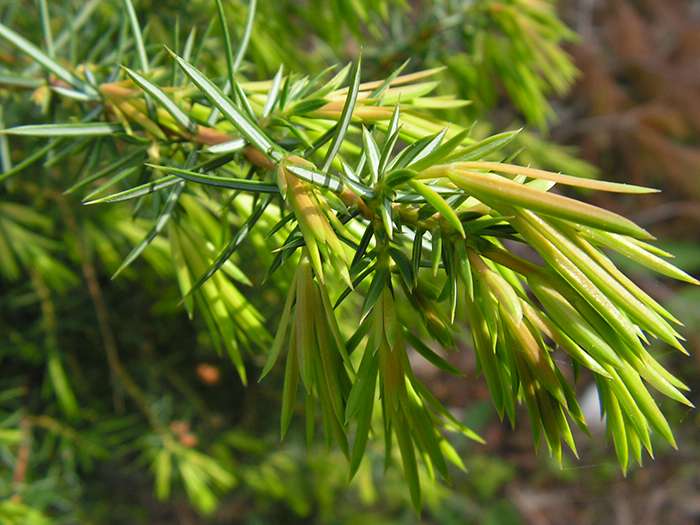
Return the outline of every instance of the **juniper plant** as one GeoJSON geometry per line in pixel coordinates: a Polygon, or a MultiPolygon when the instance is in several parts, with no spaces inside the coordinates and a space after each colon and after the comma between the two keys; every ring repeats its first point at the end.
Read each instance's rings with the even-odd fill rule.
{"type": "MultiPolygon", "coordinates": [[[[311,45],[330,61],[346,57],[362,47],[370,75],[392,68],[409,60],[413,67],[447,66],[448,74],[442,77],[442,92],[455,92],[471,100],[471,107],[466,110],[472,118],[499,102],[502,86],[510,101],[530,124],[544,129],[555,116],[548,100],[550,96],[564,94],[576,75],[576,69],[561,45],[575,41],[576,36],[556,15],[556,2],[549,0],[458,0],[407,2],[399,0],[305,0],[279,0],[259,3],[260,16],[266,23],[256,25],[256,37],[247,58],[264,70],[274,71],[280,61],[301,71],[311,66],[308,55],[297,52],[297,46],[286,45],[290,38],[311,45]]],[[[242,25],[246,16],[243,0],[230,0],[232,20],[242,25]]]]}
{"type": "MultiPolygon", "coordinates": [[[[126,24],[110,29],[106,42],[118,33],[117,49],[102,47],[70,66],[54,57],[59,44],[46,24],[42,49],[6,25],[0,25],[0,36],[29,57],[46,74],[3,75],[3,85],[34,90],[34,99],[51,107],[52,122],[7,127],[0,134],[3,148],[24,137],[47,140],[12,166],[5,152],[2,180],[9,182],[30,165],[46,157],[54,163],[82,155],[83,167],[66,192],[83,194],[85,206],[131,206],[141,228],[150,216],[149,226],[115,273],[119,274],[157,242],[172,264],[188,315],[204,319],[218,350],[229,355],[243,383],[248,380],[247,355],[265,355],[261,381],[278,363],[285,368],[280,429],[284,437],[302,397],[308,436],[319,422],[326,439],[347,455],[351,476],[359,469],[370,436],[384,437],[387,462],[397,449],[414,504],[420,508],[419,463],[431,477],[449,478],[448,464],[463,465],[445,433],[455,431],[480,442],[481,438],[450,413],[413,372],[408,356],[409,347],[445,373],[462,375],[442,353],[454,350],[462,330],[469,329],[478,363],[500,417],[515,424],[518,404],[526,406],[536,443],[543,439],[551,454],[561,462],[563,443],[576,453],[571,423],[586,432],[586,424],[575,394],[570,371],[585,370],[594,377],[622,471],[652,452],[652,433],[675,446],[672,430],[648,388],[688,406],[687,387],[659,363],[648,347],[650,336],[684,352],[677,319],[627,277],[609,256],[613,252],[669,277],[697,285],[699,281],[672,265],[649,233],[625,217],[553,191],[557,187],[639,195],[655,191],[644,187],[576,177],[511,163],[503,151],[519,132],[510,130],[476,141],[465,127],[438,118],[438,110],[463,108],[467,101],[434,93],[440,81],[440,68],[404,73],[399,69],[379,80],[363,82],[361,62],[307,76],[280,69],[271,80],[251,80],[240,71],[249,37],[234,50],[221,1],[217,17],[225,39],[225,71],[197,65],[202,44],[193,30],[180,51],[148,45],[130,0],[124,0],[126,24]],[[286,299],[272,336],[260,311],[241,288],[252,284],[240,251],[246,249],[267,272],[253,283],[284,292],[286,299]]],[[[229,487],[233,480],[211,460],[177,444],[164,433],[166,445],[153,459],[159,493],[167,494],[174,460],[189,491],[198,491],[205,476],[213,486],[229,487]]],[[[4,269],[43,260],[17,246],[2,250],[4,269]]],[[[144,405],[137,388],[125,388],[136,404],[144,405]]],[[[249,35],[255,6],[253,1],[243,35],[249,35]]],[[[3,203],[0,213],[12,217],[16,208],[3,203]]],[[[20,220],[37,222],[26,210],[20,220]]],[[[63,403],[76,409],[67,393],[63,403]]]]}

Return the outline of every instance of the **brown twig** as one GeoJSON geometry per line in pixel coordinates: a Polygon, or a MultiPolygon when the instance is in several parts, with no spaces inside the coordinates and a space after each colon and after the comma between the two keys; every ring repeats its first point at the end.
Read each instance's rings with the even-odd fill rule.
{"type": "Polygon", "coordinates": [[[92,301],[94,306],[101,338],[103,342],[107,359],[114,383],[120,385],[142,412],[154,429],[162,432],[166,431],[150,408],[145,395],[124,367],[119,355],[116,338],[110,324],[108,309],[97,277],[97,273],[83,242],[81,231],[71,208],[62,195],[57,195],[56,198],[65,221],[70,231],[76,238],[76,244],[82,272],[92,301]]]}
{"type": "Polygon", "coordinates": [[[31,453],[32,437],[32,421],[28,416],[23,415],[20,421],[19,426],[21,435],[21,439],[18,451],[12,479],[13,487],[13,500],[18,502],[21,498],[19,493],[20,487],[26,479],[27,472],[31,453]]]}

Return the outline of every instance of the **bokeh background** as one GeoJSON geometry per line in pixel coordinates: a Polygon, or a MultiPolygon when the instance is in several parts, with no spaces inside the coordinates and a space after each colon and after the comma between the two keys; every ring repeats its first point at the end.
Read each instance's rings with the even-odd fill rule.
{"type": "MultiPolygon", "coordinates": [[[[70,165],[61,163],[33,168],[0,190],[0,202],[29,204],[38,214],[25,229],[46,239],[46,257],[0,277],[0,498],[0,523],[187,524],[269,523],[406,524],[680,524],[700,523],[700,413],[665,403],[680,449],[658,447],[657,459],[622,476],[599,419],[595,392],[584,377],[578,387],[593,435],[578,437],[580,459],[567,457],[561,469],[542,450],[534,451],[526,417],[515,430],[498,421],[468,348],[450,357],[466,374],[466,379],[448,378],[415,360],[416,370],[442,401],[485,436],[487,445],[456,441],[469,471],[455,474],[450,486],[426,485],[426,508],[420,518],[411,510],[398,468],[383,473],[380,447],[370,448],[370,459],[349,487],[343,455],[317,443],[307,446],[298,427],[283,444],[277,438],[280,374],[243,388],[227,360],[215,355],[203,325],[189,322],[177,304],[177,292],[157,247],[121,278],[110,282],[111,271],[146,230],[138,222],[104,240],[110,216],[78,205],[79,200],[63,194],[55,173],[70,165]],[[219,505],[211,515],[201,514],[181,486],[162,502],[155,496],[147,452],[149,435],[114,380],[104,358],[116,352],[146,393],[145,401],[185,446],[203,449],[233,474],[234,484],[215,495],[219,505]],[[51,396],[57,380],[48,356],[60,351],[64,373],[83,419],[67,421],[51,396]],[[43,278],[42,265],[54,265],[55,282],[43,278]]],[[[690,0],[562,0],[555,11],[572,32],[556,27],[541,44],[529,38],[532,21],[515,15],[550,3],[543,0],[374,2],[261,0],[245,73],[266,79],[282,61],[293,69],[314,72],[333,62],[355,59],[362,48],[367,78],[383,76],[409,57],[412,69],[444,64],[443,87],[473,101],[471,107],[449,116],[461,122],[475,122],[476,134],[525,127],[518,144],[521,160],[576,174],[658,187],[663,193],[632,199],[615,195],[583,194],[582,198],[629,216],[660,238],[660,246],[676,254],[676,264],[698,277],[700,268],[700,3],[690,0]],[[542,53],[568,53],[553,72],[542,71],[527,44],[542,53]],[[525,66],[510,67],[514,52],[525,66]]],[[[692,387],[691,401],[700,403],[700,288],[679,285],[632,266],[624,269],[684,322],[690,357],[657,347],[665,362],[692,387]]],[[[195,24],[203,30],[216,11],[212,1],[145,0],[136,4],[154,42],[165,41],[178,15],[183,28],[195,24]]],[[[2,73],[27,64],[0,41],[0,99],[6,126],[42,116],[22,90],[3,88],[2,73]]],[[[37,38],[35,2],[0,0],[0,21],[37,38]]],[[[58,14],[55,32],[80,3],[49,1],[58,14]]],[[[228,15],[238,29],[245,23],[246,2],[231,1],[228,15]]],[[[251,289],[252,301],[275,303],[270,290],[251,289]]],[[[112,17],[119,6],[98,6],[91,16],[112,17]]],[[[12,152],[15,163],[27,152],[12,152]]],[[[209,37],[221,38],[216,26],[209,37]]]]}

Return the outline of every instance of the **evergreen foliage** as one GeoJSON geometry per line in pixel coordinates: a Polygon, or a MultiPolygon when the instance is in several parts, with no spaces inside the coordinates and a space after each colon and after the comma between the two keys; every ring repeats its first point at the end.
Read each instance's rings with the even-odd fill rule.
{"type": "MultiPolygon", "coordinates": [[[[460,347],[466,329],[498,415],[515,426],[519,404],[526,407],[536,443],[543,441],[554,458],[561,462],[564,444],[576,454],[572,424],[588,432],[574,389],[574,379],[584,371],[595,378],[610,436],[623,472],[652,452],[655,435],[675,447],[672,431],[650,390],[689,406],[684,383],[667,371],[648,348],[650,337],[684,352],[676,318],[626,276],[610,256],[611,252],[670,277],[698,285],[698,280],[672,265],[649,233],[625,217],[553,190],[608,191],[636,199],[655,190],[523,166],[512,148],[522,133],[516,130],[480,136],[456,114],[471,101],[443,93],[445,76],[483,108],[493,104],[498,81],[530,122],[543,128],[552,112],[544,97],[566,89],[575,71],[558,44],[572,37],[546,1],[474,2],[460,10],[430,4],[440,27],[418,24],[416,31],[428,39],[418,63],[446,62],[447,68],[415,69],[399,60],[416,36],[401,26],[410,15],[403,2],[260,2],[266,23],[254,26],[256,1],[244,11],[227,8],[225,1],[195,3],[213,17],[205,33],[177,21],[167,36],[160,21],[143,22],[131,1],[105,6],[96,1],[60,8],[41,0],[40,37],[26,32],[19,13],[10,9],[0,27],[12,67],[0,72],[2,184],[0,210],[0,273],[4,282],[2,359],[12,364],[3,372],[1,447],[16,475],[32,436],[31,468],[70,470],[75,476],[120,454],[137,468],[150,468],[157,498],[168,499],[176,482],[202,513],[215,511],[218,496],[246,479],[229,450],[242,441],[233,424],[222,440],[200,447],[158,385],[169,381],[199,411],[198,398],[169,361],[167,346],[176,342],[176,334],[157,335],[158,346],[121,358],[118,341],[139,347],[138,333],[158,318],[111,323],[104,294],[127,294],[155,280],[149,293],[169,317],[180,307],[203,330],[197,343],[228,356],[242,384],[282,375],[280,436],[299,420],[312,447],[316,433],[346,456],[350,478],[356,474],[373,442],[383,443],[386,466],[398,460],[415,508],[421,509],[421,479],[450,479],[450,465],[464,466],[450,438],[455,432],[478,442],[483,438],[452,414],[412,371],[409,349],[448,374],[463,375],[445,357],[460,347]],[[278,58],[302,53],[296,32],[311,26],[331,50],[342,45],[334,20],[359,39],[388,27],[393,46],[368,46],[361,59],[324,70],[293,70],[306,64],[302,56],[290,57],[269,80],[256,76],[278,58]],[[79,320],[64,315],[95,309],[89,353],[60,343],[80,340],[79,320]],[[12,326],[32,307],[42,312],[29,334],[12,326]],[[69,304],[83,280],[91,304],[69,304]],[[450,48],[462,45],[475,52],[448,57],[450,48]],[[395,68],[381,78],[367,77],[389,63],[395,68]],[[286,19],[301,19],[284,37],[286,19]],[[114,275],[111,284],[98,277],[104,268],[114,275]]],[[[0,504],[0,513],[10,523],[43,523],[63,502],[35,499],[9,477],[0,490],[23,497],[0,504]]]]}

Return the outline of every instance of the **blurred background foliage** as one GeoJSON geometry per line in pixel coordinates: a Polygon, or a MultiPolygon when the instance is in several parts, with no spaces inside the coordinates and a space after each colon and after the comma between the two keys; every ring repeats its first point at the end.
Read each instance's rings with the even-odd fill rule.
{"type": "MultiPolygon", "coordinates": [[[[622,477],[599,427],[591,424],[595,439],[581,444],[581,461],[568,457],[562,470],[543,453],[533,456],[527,424],[514,431],[498,421],[470,351],[454,355],[468,379],[455,380],[414,362],[418,374],[461,419],[482,433],[487,445],[456,439],[454,443],[468,470],[455,475],[451,486],[424,485],[426,508],[420,518],[411,510],[404,482],[395,468],[384,473],[381,448],[373,449],[349,487],[344,456],[317,443],[307,444],[296,425],[282,444],[277,435],[281,373],[278,369],[264,382],[242,386],[229,359],[218,356],[203,322],[191,323],[178,303],[167,247],[157,239],[118,279],[109,280],[125,256],[149,228],[120,207],[80,207],[76,197],[64,194],[65,172],[80,169],[60,157],[50,157],[0,187],[0,524],[244,523],[434,524],[695,523],[700,519],[699,415],[668,403],[669,418],[677,434],[680,451],[671,453],[660,445],[657,460],[622,477]],[[174,440],[166,450],[148,420],[167,426],[174,440]],[[180,484],[165,483],[175,465],[185,465],[180,484]]],[[[582,176],[597,176],[662,188],[665,193],[640,200],[602,194],[585,196],[632,218],[666,241],[680,266],[697,275],[700,271],[700,186],[698,182],[700,114],[700,10],[693,0],[565,0],[557,4],[546,0],[260,0],[244,72],[251,78],[268,78],[283,64],[312,73],[363,53],[366,78],[380,78],[410,57],[409,70],[446,65],[440,89],[470,99],[470,107],[445,111],[453,121],[473,125],[475,134],[526,127],[510,147],[519,161],[582,176]]],[[[222,63],[214,1],[143,0],[135,4],[150,42],[170,42],[174,26],[182,26],[182,40],[191,26],[207,37],[201,59],[222,63]]],[[[624,269],[685,322],[692,360],[670,356],[667,364],[692,386],[691,401],[700,383],[700,292],[635,269],[624,269]]],[[[54,36],[70,56],[75,32],[68,21],[87,29],[96,46],[110,46],[117,36],[103,34],[104,21],[120,14],[121,1],[50,1],[54,36]]],[[[37,85],[31,102],[17,95],[22,87],[3,85],[3,70],[15,70],[24,58],[0,41],[0,127],[34,119],[52,111],[50,97],[37,85]]],[[[41,38],[35,1],[0,2],[0,21],[38,42],[41,38]]],[[[282,308],[274,290],[247,290],[252,302],[274,312],[282,308]]],[[[245,24],[247,1],[226,1],[228,19],[240,32],[245,24]]],[[[594,422],[598,402],[590,384],[579,384],[589,421],[594,422]]],[[[6,172],[9,147],[3,140],[0,150],[6,172]]],[[[11,156],[15,164],[23,160],[21,150],[11,156]]]]}

